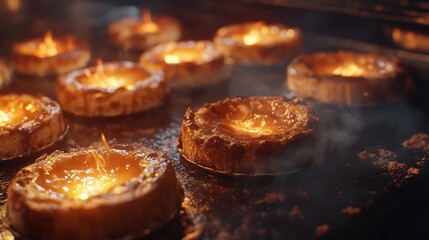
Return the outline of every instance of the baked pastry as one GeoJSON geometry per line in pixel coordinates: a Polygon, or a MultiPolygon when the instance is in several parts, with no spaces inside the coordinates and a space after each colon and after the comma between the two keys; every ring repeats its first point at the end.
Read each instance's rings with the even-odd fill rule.
{"type": "Polygon", "coordinates": [[[126,49],[146,49],[154,46],[158,44],[173,41],[177,41],[181,35],[181,30],[180,25],[176,19],[166,16],[158,16],[152,20],[150,13],[145,12],[141,18],[129,18],[123,19],[110,25],[108,29],[109,37],[113,43],[126,49]]]}
{"type": "Polygon", "coordinates": [[[4,88],[6,86],[10,83],[11,79],[11,72],[9,66],[7,64],[0,60],[0,89],[4,88]]]}
{"type": "Polygon", "coordinates": [[[166,97],[168,95],[169,89],[162,72],[140,64],[129,62],[117,62],[115,63],[101,64],[95,67],[76,71],[60,78],[57,87],[57,97],[64,110],[75,115],[88,117],[125,115],[145,111],[163,104],[166,97]]]}
{"type": "Polygon", "coordinates": [[[345,105],[353,107],[371,106],[392,101],[403,98],[409,93],[413,85],[410,79],[398,62],[398,59],[371,53],[358,53],[346,51],[341,51],[337,52],[325,52],[299,56],[290,63],[287,70],[287,87],[300,98],[311,98],[323,103],[345,105]]]}
{"type": "Polygon", "coordinates": [[[57,151],[49,156],[45,155],[37,159],[35,163],[20,170],[10,184],[8,189],[7,208],[7,222],[12,230],[22,238],[37,239],[130,239],[147,234],[169,222],[177,213],[183,200],[184,192],[181,184],[178,180],[173,167],[164,154],[143,150],[124,148],[120,149],[88,149],[78,150],[68,153],[57,151]]]}
{"type": "Polygon", "coordinates": [[[219,172],[238,175],[242,174],[255,175],[270,175],[281,174],[296,171],[319,161],[323,154],[324,149],[319,143],[318,119],[312,115],[307,107],[296,102],[280,97],[234,97],[213,103],[209,103],[196,110],[189,108],[186,112],[182,123],[181,134],[178,141],[178,149],[185,159],[202,167],[219,172]]]}
{"type": "Polygon", "coordinates": [[[173,42],[159,45],[142,54],[139,61],[143,64],[149,65],[162,70],[165,72],[167,80],[172,88],[195,88],[210,85],[225,79],[229,73],[226,68],[222,54],[218,50],[211,41],[186,41],[184,42],[173,42]]]}
{"type": "Polygon", "coordinates": [[[44,96],[34,96],[22,94],[10,94],[0,96],[0,160],[11,159],[32,154],[49,146],[61,140],[67,132],[68,128],[64,121],[62,112],[58,103],[44,96]]]}
{"type": "Polygon", "coordinates": [[[291,28],[282,24],[267,24],[264,22],[249,22],[251,23],[238,24],[226,26],[219,29],[214,38],[214,42],[218,48],[222,51],[228,61],[232,63],[241,64],[258,64],[263,65],[282,64],[299,50],[302,39],[300,30],[296,28],[291,28]]]}
{"type": "Polygon", "coordinates": [[[12,61],[14,69],[19,73],[28,75],[47,76],[60,74],[72,71],[86,66],[90,58],[90,52],[86,43],[78,40],[71,36],[60,36],[53,38],[51,34],[48,32],[44,38],[40,38],[32,39],[14,44],[12,56],[12,61]]]}

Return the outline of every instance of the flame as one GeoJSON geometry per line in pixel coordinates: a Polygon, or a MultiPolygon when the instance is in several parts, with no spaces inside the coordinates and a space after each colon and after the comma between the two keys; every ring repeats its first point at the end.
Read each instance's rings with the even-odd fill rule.
{"type": "Polygon", "coordinates": [[[153,22],[151,12],[150,10],[145,9],[143,12],[141,19],[142,19],[141,24],[139,24],[138,29],[138,31],[143,32],[150,33],[157,32],[158,30],[158,26],[153,22]]]}
{"type": "Polygon", "coordinates": [[[98,87],[115,89],[123,87],[130,89],[134,86],[128,81],[127,76],[121,76],[118,74],[115,75],[115,67],[111,64],[103,65],[103,61],[101,59],[97,59],[97,64],[94,72],[92,72],[88,69],[84,69],[84,74],[86,78],[90,85],[98,87]]]}
{"type": "Polygon", "coordinates": [[[355,64],[351,64],[344,66],[340,66],[336,68],[332,71],[332,74],[337,75],[339,75],[347,77],[356,76],[360,76],[364,73],[364,69],[363,69],[355,64]]]}
{"type": "Polygon", "coordinates": [[[260,42],[261,40],[261,35],[259,31],[255,29],[253,29],[244,35],[243,36],[243,40],[246,45],[254,45],[260,42]]]}
{"type": "Polygon", "coordinates": [[[0,127],[3,127],[7,125],[10,120],[10,119],[9,115],[5,112],[1,110],[0,111],[0,127]]]}
{"type": "Polygon", "coordinates": [[[52,33],[48,31],[45,35],[42,42],[39,43],[36,55],[40,57],[50,57],[58,54],[58,48],[56,43],[53,39],[52,37],[52,33]]]}

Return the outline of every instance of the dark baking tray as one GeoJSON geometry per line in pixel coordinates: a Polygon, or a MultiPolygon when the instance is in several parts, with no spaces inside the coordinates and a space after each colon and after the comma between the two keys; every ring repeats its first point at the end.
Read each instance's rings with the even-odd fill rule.
{"type": "MultiPolygon", "coordinates": [[[[408,150],[401,145],[414,134],[429,131],[428,116],[420,105],[407,100],[372,108],[354,109],[314,105],[313,110],[319,117],[333,147],[325,161],[302,171],[279,177],[234,177],[215,174],[205,171],[182,160],[176,148],[176,141],[180,131],[181,118],[188,107],[196,107],[231,96],[278,95],[292,97],[285,87],[285,65],[263,67],[252,66],[233,67],[232,74],[228,80],[206,88],[194,90],[173,91],[165,105],[149,112],[123,117],[86,119],[65,115],[71,130],[65,140],[51,149],[67,150],[98,144],[101,132],[105,134],[110,144],[127,144],[166,152],[171,156],[179,177],[184,183],[186,197],[181,211],[171,223],[148,237],[154,239],[200,238],[205,239],[311,239],[321,235],[328,238],[342,236],[344,231],[352,232],[398,202],[415,189],[427,171],[426,162],[428,153],[423,150],[408,150]],[[396,169],[388,166],[393,161],[407,165],[396,169]],[[359,158],[359,152],[374,153],[365,159],[359,158]],[[413,167],[420,169],[420,174],[412,174],[407,171],[413,167]],[[328,226],[329,230],[324,234],[318,226],[328,226]]],[[[129,6],[119,6],[117,1],[101,2],[66,1],[61,3],[42,1],[37,4],[23,4],[21,11],[12,15],[3,15],[0,37],[2,53],[7,57],[13,41],[41,35],[49,28],[56,33],[71,33],[90,41],[93,53],[93,64],[98,56],[106,60],[137,60],[140,53],[123,51],[109,44],[105,31],[107,23],[122,16],[138,14],[138,8],[129,6]]],[[[180,18],[184,28],[184,39],[209,39],[220,25],[253,19],[230,15],[221,18],[222,14],[214,10],[221,7],[210,1],[202,1],[191,8],[189,3],[164,2],[148,5],[158,13],[168,13],[180,18]]],[[[333,50],[346,48],[363,51],[379,51],[397,55],[398,50],[388,49],[362,42],[305,32],[305,47],[302,52],[333,50]]],[[[42,93],[55,99],[55,78],[35,78],[15,75],[13,84],[0,92],[42,93]]],[[[23,159],[0,162],[0,198],[3,217],[8,182],[20,168],[34,161],[37,155],[23,159]]],[[[0,238],[8,239],[10,235],[2,223],[0,227],[0,238]]],[[[261,16],[271,20],[268,13],[273,10],[261,11],[261,16]]],[[[419,60],[418,64],[410,65],[419,67],[426,62],[419,60]]]]}

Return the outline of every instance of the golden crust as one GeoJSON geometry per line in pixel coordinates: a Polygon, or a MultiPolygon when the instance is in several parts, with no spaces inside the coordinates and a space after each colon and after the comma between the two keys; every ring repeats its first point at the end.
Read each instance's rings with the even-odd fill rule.
{"type": "Polygon", "coordinates": [[[253,22],[249,23],[231,25],[220,28],[215,35],[214,40],[215,45],[221,50],[228,61],[239,64],[253,64],[266,65],[279,64],[283,63],[297,52],[301,46],[302,38],[300,30],[296,28],[291,28],[282,24],[273,24],[267,25],[263,22],[253,22]],[[285,31],[288,29],[294,31],[294,37],[285,39],[284,41],[268,44],[245,45],[243,41],[238,41],[233,39],[233,35],[238,34],[243,34],[257,24],[272,27],[274,26],[285,31]]]}
{"type": "Polygon", "coordinates": [[[389,102],[405,97],[410,91],[413,85],[410,79],[401,66],[396,58],[391,58],[369,53],[358,53],[342,51],[331,53],[318,53],[300,56],[295,59],[289,64],[287,72],[287,87],[300,98],[312,98],[323,103],[332,104],[339,104],[353,107],[368,106],[389,102]],[[332,74],[333,69],[339,66],[349,66],[345,64],[361,66],[364,70],[370,65],[372,69],[360,76],[344,76],[332,74]]]}
{"type": "Polygon", "coordinates": [[[146,49],[155,45],[172,41],[176,41],[180,38],[181,34],[181,29],[179,24],[177,20],[173,18],[166,16],[159,16],[154,19],[153,23],[158,26],[158,31],[154,32],[144,33],[139,33],[136,28],[141,24],[141,19],[137,18],[130,18],[124,19],[114,23],[109,26],[108,31],[110,39],[113,43],[126,49],[146,49]]]}
{"type": "Polygon", "coordinates": [[[20,49],[28,45],[40,42],[40,39],[32,39],[27,41],[14,44],[13,48],[12,59],[14,70],[19,73],[27,75],[46,76],[56,75],[69,72],[86,66],[90,58],[90,52],[86,43],[77,40],[71,36],[61,36],[55,38],[55,41],[66,43],[74,46],[72,50],[68,50],[62,53],[48,57],[41,57],[22,53],[20,49]]]}
{"type": "MultiPolygon", "coordinates": [[[[64,110],[73,114],[86,117],[107,116],[114,116],[125,115],[145,111],[163,104],[166,97],[168,95],[169,89],[162,72],[137,64],[129,62],[119,62],[110,64],[119,68],[123,68],[146,72],[148,76],[144,79],[138,79],[131,88],[120,87],[115,89],[89,86],[78,81],[79,77],[84,76],[86,70],[79,70],[71,73],[63,77],[58,81],[57,88],[57,97],[64,110]]],[[[89,71],[96,71],[95,68],[90,68],[89,71]]]]}
{"type": "MultiPolygon", "coordinates": [[[[11,228],[22,237],[34,239],[115,239],[121,237],[134,238],[138,236],[145,235],[162,226],[172,219],[180,207],[183,200],[184,194],[181,183],[177,180],[174,169],[165,155],[153,152],[118,149],[111,150],[87,149],[70,153],[56,152],[48,156],[43,156],[34,163],[20,170],[11,182],[8,190],[7,213],[7,220],[11,228]],[[94,154],[94,152],[107,156],[114,156],[105,159],[115,159],[119,157],[139,162],[144,161],[144,168],[139,175],[133,177],[123,184],[116,186],[106,192],[99,195],[95,195],[85,200],[75,199],[50,191],[46,191],[36,183],[41,175],[62,162],[76,160],[80,156],[88,154],[94,154]]],[[[63,166],[68,166],[66,162],[63,166]]]]}
{"type": "Polygon", "coordinates": [[[182,131],[178,141],[178,148],[184,158],[198,165],[221,172],[236,174],[249,174],[253,175],[278,174],[296,171],[315,162],[320,155],[320,149],[317,145],[318,139],[318,134],[315,128],[318,122],[317,118],[312,115],[307,107],[281,97],[237,97],[223,100],[215,103],[207,104],[195,111],[189,108],[186,112],[182,124],[182,131]],[[236,129],[231,121],[237,120],[243,122],[247,118],[259,121],[258,125],[271,127],[265,132],[259,133],[255,130],[259,127],[251,125],[247,133],[236,129]]]}
{"type": "Polygon", "coordinates": [[[4,127],[0,127],[0,155],[0,160],[15,158],[33,154],[34,153],[49,146],[62,139],[67,132],[68,128],[64,121],[61,109],[58,103],[44,96],[33,96],[22,94],[11,94],[0,96],[0,101],[21,101],[34,102],[34,104],[38,106],[37,116],[33,119],[25,120],[16,125],[4,127]]]}
{"type": "Polygon", "coordinates": [[[223,55],[218,50],[211,41],[187,41],[185,42],[175,42],[159,45],[142,54],[140,58],[140,62],[163,70],[169,83],[172,88],[196,88],[210,85],[225,79],[229,74],[225,64],[223,55]],[[205,59],[195,62],[165,63],[163,52],[167,49],[187,49],[198,48],[205,52],[205,59]]]}

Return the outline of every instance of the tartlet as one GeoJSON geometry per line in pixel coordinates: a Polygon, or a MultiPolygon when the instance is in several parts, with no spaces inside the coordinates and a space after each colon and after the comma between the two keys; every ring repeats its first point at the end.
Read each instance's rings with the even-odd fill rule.
{"type": "Polygon", "coordinates": [[[326,104],[333,104],[346,105],[352,107],[360,107],[371,106],[383,103],[391,102],[405,97],[412,89],[413,85],[411,80],[399,63],[398,59],[371,53],[359,53],[344,51],[337,52],[325,52],[299,56],[290,63],[287,70],[287,87],[300,98],[310,98],[326,104]]]}
{"type": "Polygon", "coordinates": [[[184,192],[181,184],[177,179],[174,168],[164,154],[144,150],[126,149],[93,149],[89,148],[66,153],[58,151],[48,156],[41,156],[35,163],[20,170],[11,182],[8,190],[7,209],[7,222],[10,227],[19,237],[35,239],[115,239],[119,238],[128,239],[146,235],[170,221],[177,213],[183,200],[184,192]],[[102,158],[103,165],[96,165],[102,158]]]}
{"type": "Polygon", "coordinates": [[[71,36],[60,36],[53,38],[51,37],[47,44],[55,50],[48,52],[44,49],[43,53],[37,53],[38,49],[45,44],[46,38],[37,38],[14,44],[13,48],[12,59],[14,70],[19,73],[27,75],[46,76],[56,75],[72,71],[86,66],[90,58],[90,52],[86,43],[78,40],[71,36]]]}
{"type": "Polygon", "coordinates": [[[163,72],[145,66],[140,64],[129,62],[118,62],[105,64],[101,66],[75,71],[60,78],[57,85],[57,97],[64,110],[75,115],[88,117],[111,116],[125,115],[145,111],[163,104],[169,92],[169,88],[164,78],[163,72]],[[100,77],[96,77],[101,81],[92,81],[90,77],[95,75],[100,77]],[[98,76],[101,67],[103,72],[98,76]],[[110,82],[110,78],[115,79],[110,82]]]}
{"type": "Polygon", "coordinates": [[[183,119],[180,136],[178,140],[178,149],[185,159],[200,166],[217,172],[238,175],[272,175],[288,173],[301,169],[319,161],[323,156],[319,130],[317,129],[318,119],[312,115],[307,107],[282,97],[235,97],[213,103],[209,103],[196,110],[188,109],[183,119]]]}
{"type": "Polygon", "coordinates": [[[0,96],[0,160],[10,159],[33,154],[52,145],[62,139],[67,132],[68,128],[64,121],[62,112],[58,103],[44,96],[34,96],[23,94],[10,94],[0,96]],[[9,110],[20,114],[18,115],[8,115],[9,110]]]}
{"type": "Polygon", "coordinates": [[[174,41],[177,41],[181,35],[181,30],[180,25],[176,19],[166,16],[158,16],[149,23],[145,24],[151,24],[150,29],[145,29],[143,18],[127,18],[114,23],[109,26],[108,31],[110,39],[113,43],[126,49],[137,49],[137,50],[150,48],[158,44],[174,41]]]}
{"type": "Polygon", "coordinates": [[[297,28],[292,28],[282,24],[268,24],[264,22],[249,22],[251,23],[236,24],[223,27],[218,30],[214,38],[214,42],[218,48],[222,51],[228,61],[229,62],[237,64],[245,64],[254,65],[252,64],[264,65],[281,64],[285,62],[295,54],[299,49],[301,45],[302,39],[300,30],[297,28]]]}
{"type": "Polygon", "coordinates": [[[140,62],[163,70],[171,87],[176,88],[195,88],[210,85],[225,79],[228,74],[223,55],[221,53],[211,41],[186,41],[182,42],[173,42],[159,45],[142,54],[140,58],[140,62]]]}

